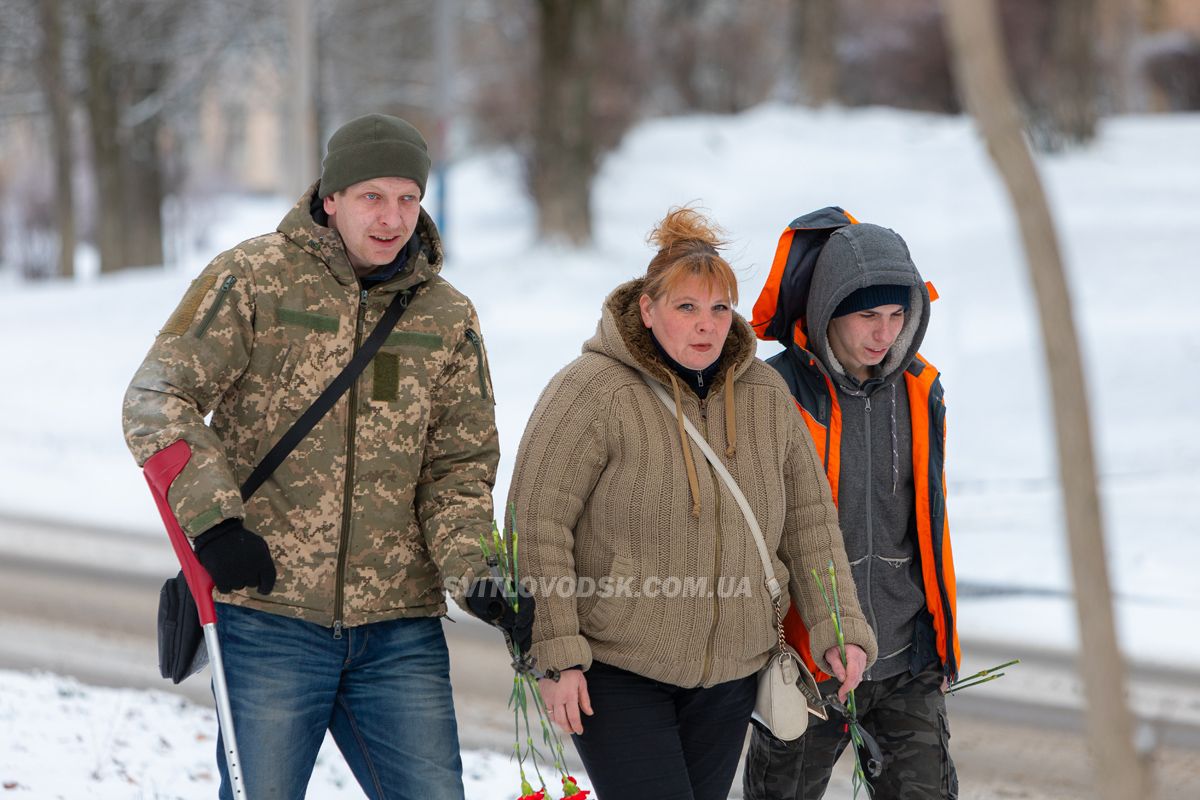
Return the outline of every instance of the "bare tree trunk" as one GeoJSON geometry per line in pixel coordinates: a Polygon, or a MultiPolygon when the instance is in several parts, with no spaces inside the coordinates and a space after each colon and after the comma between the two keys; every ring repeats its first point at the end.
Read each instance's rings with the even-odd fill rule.
{"type": "Polygon", "coordinates": [[[1095,49],[1098,33],[1097,0],[1057,0],[1052,4],[1053,28],[1050,79],[1053,83],[1050,106],[1046,110],[1051,117],[1055,131],[1069,144],[1084,143],[1094,138],[1098,115],[1097,59],[1095,49]]]}
{"type": "Polygon", "coordinates": [[[791,11],[793,32],[792,38],[799,52],[798,69],[800,84],[803,90],[803,99],[809,106],[818,107],[831,103],[838,99],[839,64],[837,54],[838,16],[838,0],[794,0],[791,11]]]}
{"type": "Polygon", "coordinates": [[[1133,747],[1133,719],[1125,699],[1125,667],[1116,641],[1084,379],[1068,290],[1051,213],[1030,152],[1023,137],[1021,121],[1002,52],[995,7],[992,0],[942,0],[946,25],[960,88],[985,137],[992,157],[1007,186],[1018,220],[1039,313],[1054,410],[1060,480],[1062,488],[1082,649],[1080,662],[1087,705],[1087,727],[1098,797],[1114,800],[1151,797],[1149,776],[1133,747]]]}
{"type": "Polygon", "coordinates": [[[158,116],[153,116],[129,130],[129,144],[124,150],[122,161],[124,194],[122,206],[125,238],[125,267],[158,266],[164,264],[162,210],[164,191],[159,142],[160,126],[158,116]]]}
{"type": "Polygon", "coordinates": [[[288,77],[289,82],[288,131],[285,140],[288,144],[285,196],[293,200],[299,198],[320,174],[322,146],[319,139],[316,103],[317,67],[317,22],[312,0],[292,0],[288,8],[288,26],[290,65],[288,77]]]}
{"type": "Polygon", "coordinates": [[[601,13],[600,0],[539,0],[540,21],[538,77],[538,98],[532,162],[530,168],[532,191],[538,210],[538,228],[540,238],[560,238],[578,246],[591,241],[590,188],[597,166],[597,143],[593,129],[593,98],[596,60],[595,43],[601,13]]]}
{"type": "Polygon", "coordinates": [[[1149,23],[1155,10],[1161,7],[1161,0],[1100,0],[1100,29],[1099,34],[1100,56],[1103,64],[1102,75],[1106,76],[1104,91],[1113,110],[1118,113],[1147,110],[1149,91],[1140,76],[1136,65],[1133,51],[1144,21],[1149,23]]]}
{"type": "Polygon", "coordinates": [[[659,64],[668,82],[678,95],[681,107],[687,110],[704,109],[704,97],[697,82],[703,50],[699,45],[699,36],[697,21],[702,4],[701,0],[669,0],[662,4],[661,16],[658,21],[662,33],[655,37],[659,52],[665,56],[659,64]]]}
{"type": "Polygon", "coordinates": [[[55,225],[58,232],[59,245],[57,273],[64,278],[72,278],[75,273],[76,226],[72,177],[74,161],[71,143],[71,97],[63,64],[63,27],[60,0],[41,0],[37,5],[43,37],[38,59],[40,76],[50,115],[51,139],[55,173],[54,207],[55,225]]]}
{"type": "Polygon", "coordinates": [[[118,271],[126,266],[125,241],[122,228],[121,210],[124,203],[123,175],[118,137],[119,117],[111,54],[108,49],[102,20],[96,0],[90,0],[85,7],[85,59],[88,84],[86,99],[97,197],[95,235],[102,273],[118,271]]]}
{"type": "Polygon", "coordinates": [[[434,25],[434,35],[437,69],[436,124],[433,139],[433,176],[437,193],[437,205],[434,211],[434,218],[444,244],[448,241],[449,221],[449,170],[454,155],[451,151],[451,135],[459,109],[456,89],[459,61],[460,10],[458,0],[442,0],[438,3],[434,25]]]}

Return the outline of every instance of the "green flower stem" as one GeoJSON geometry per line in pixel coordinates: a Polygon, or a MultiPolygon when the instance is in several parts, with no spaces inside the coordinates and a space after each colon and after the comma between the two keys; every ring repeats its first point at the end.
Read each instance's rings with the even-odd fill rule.
{"type": "MultiPolygon", "coordinates": [[[[552,797],[540,768],[545,756],[535,740],[530,712],[530,698],[540,726],[542,743],[548,749],[556,770],[563,779],[565,787],[568,775],[565,754],[561,739],[553,724],[547,722],[549,713],[540,692],[532,661],[522,654],[518,646],[506,634],[505,639],[514,666],[513,687],[509,702],[514,714],[514,754],[518,762],[523,794],[530,794],[532,790],[526,791],[527,782],[525,767],[526,760],[530,761],[537,779],[548,800],[552,797]]],[[[518,538],[515,530],[502,535],[497,525],[493,523],[490,540],[485,536],[480,535],[480,546],[493,576],[503,583],[506,599],[514,610],[519,610],[520,595],[517,591],[519,577],[518,568],[518,538]]]]}
{"type": "MultiPolygon", "coordinates": [[[[567,775],[565,754],[560,736],[552,723],[547,726],[552,738],[551,748],[555,759],[555,765],[563,776],[567,775]]],[[[547,725],[544,721],[549,715],[536,683],[530,678],[534,690],[535,702],[539,715],[543,720],[543,724],[547,725]]]]}
{"type": "Polygon", "coordinates": [[[1007,673],[999,671],[1019,663],[1021,659],[1013,659],[1002,664],[986,669],[981,670],[975,674],[959,679],[947,686],[947,694],[954,694],[962,690],[983,684],[1001,677],[1007,673]]]}
{"type": "Polygon", "coordinates": [[[970,681],[990,675],[1008,667],[1020,663],[1020,659],[1014,659],[1002,664],[986,669],[981,670],[969,676],[957,679],[951,686],[959,685],[970,681]]]}
{"type": "MultiPolygon", "coordinates": [[[[538,758],[539,753],[534,743],[532,735],[532,727],[529,720],[527,695],[525,683],[520,676],[515,676],[521,688],[519,708],[525,724],[527,751],[530,756],[541,788],[546,788],[545,780],[541,773],[538,758]]],[[[519,729],[516,736],[520,737],[519,729]]]]}
{"type": "MultiPolygon", "coordinates": [[[[848,667],[848,662],[837,587],[836,571],[831,559],[827,566],[830,583],[830,592],[827,592],[824,582],[815,568],[809,569],[818,586],[834,626],[840,657],[844,668],[848,667]]],[[[862,765],[861,748],[864,744],[857,720],[857,710],[855,694],[853,690],[848,693],[846,707],[850,717],[847,725],[853,745],[854,764],[852,778],[853,797],[857,799],[860,789],[865,788],[868,798],[873,797],[873,792],[862,765]]]]}
{"type": "Polygon", "coordinates": [[[957,682],[948,686],[947,693],[954,694],[960,691],[980,685],[997,679],[1007,674],[1002,672],[971,682],[957,682]]]}
{"type": "MultiPolygon", "coordinates": [[[[511,564],[512,568],[512,580],[514,595],[516,595],[516,588],[519,584],[518,536],[517,531],[514,529],[511,536],[512,546],[511,564]]],[[[516,610],[518,603],[517,596],[513,597],[513,606],[516,610]]]]}

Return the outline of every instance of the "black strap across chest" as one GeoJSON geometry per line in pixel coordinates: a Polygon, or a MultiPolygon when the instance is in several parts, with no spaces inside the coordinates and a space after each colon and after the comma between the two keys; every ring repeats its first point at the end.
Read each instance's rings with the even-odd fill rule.
{"type": "Polygon", "coordinates": [[[241,495],[243,502],[249,499],[349,388],[369,363],[387,338],[407,308],[414,289],[398,292],[371,333],[355,353],[350,361],[312,404],[261,460],[241,487],[241,495]]]}

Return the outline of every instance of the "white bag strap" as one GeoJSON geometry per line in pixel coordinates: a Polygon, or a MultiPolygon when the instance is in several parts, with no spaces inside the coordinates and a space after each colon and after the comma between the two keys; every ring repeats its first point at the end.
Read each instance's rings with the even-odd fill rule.
{"type": "MultiPolygon", "coordinates": [[[[727,487],[739,506],[753,535],[766,577],[766,585],[777,610],[781,592],[771,561],[770,554],[760,528],[747,500],[728,470],[685,414],[682,419],[686,431],[705,456],[727,487]]],[[[666,389],[662,384],[643,374],[643,379],[673,416],[677,415],[675,408],[666,389]]],[[[728,386],[727,391],[733,388],[728,386]]]]}

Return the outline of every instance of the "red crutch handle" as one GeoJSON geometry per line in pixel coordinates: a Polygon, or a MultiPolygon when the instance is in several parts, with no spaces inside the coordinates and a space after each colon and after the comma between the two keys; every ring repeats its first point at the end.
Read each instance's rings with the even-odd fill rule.
{"type": "Polygon", "coordinates": [[[195,600],[201,626],[216,622],[215,608],[212,596],[213,580],[197,559],[188,538],[180,526],[168,502],[168,489],[190,460],[191,450],[187,442],[181,439],[156,453],[145,462],[143,470],[190,591],[195,600]]]}

